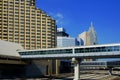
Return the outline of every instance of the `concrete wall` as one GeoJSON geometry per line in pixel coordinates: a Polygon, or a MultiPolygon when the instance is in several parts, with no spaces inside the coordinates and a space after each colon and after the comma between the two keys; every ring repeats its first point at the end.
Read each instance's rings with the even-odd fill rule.
{"type": "Polygon", "coordinates": [[[48,73],[48,60],[33,60],[33,62],[32,60],[30,64],[26,66],[26,76],[29,77],[39,77],[45,75],[49,74],[48,73]]]}

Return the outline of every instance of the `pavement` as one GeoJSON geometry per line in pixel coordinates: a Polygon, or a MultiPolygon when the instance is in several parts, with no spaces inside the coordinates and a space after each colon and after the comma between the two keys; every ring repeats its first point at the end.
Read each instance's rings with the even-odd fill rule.
{"type": "MultiPolygon", "coordinates": [[[[113,74],[111,75],[110,76],[107,70],[87,70],[85,71],[81,71],[80,74],[80,80],[120,80],[120,71],[113,71],[113,74]]],[[[20,78],[14,79],[14,80],[73,80],[74,76],[73,77],[73,73],[68,73],[70,74],[67,73],[65,74],[54,75],[50,77],[47,77],[49,76],[42,78],[35,78],[21,79],[20,78]]],[[[13,80],[13,79],[1,79],[4,80],[13,80]]]]}

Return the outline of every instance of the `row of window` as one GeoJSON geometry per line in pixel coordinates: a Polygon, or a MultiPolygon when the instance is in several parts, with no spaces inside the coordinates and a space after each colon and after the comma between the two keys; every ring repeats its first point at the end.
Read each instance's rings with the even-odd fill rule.
{"type": "Polygon", "coordinates": [[[58,54],[65,53],[63,54],[68,53],[66,54],[72,53],[72,49],[62,49],[60,50],[49,50],[45,51],[47,50],[41,51],[35,51],[23,52],[19,52],[21,56],[22,55],[34,55],[47,54],[58,54]]]}
{"type": "MultiPolygon", "coordinates": [[[[85,48],[77,48],[75,49],[75,53],[86,53],[99,52],[109,52],[116,51],[120,51],[120,46],[109,46],[105,47],[99,47],[85,48]]],[[[40,51],[36,51],[24,52],[19,53],[22,55],[34,55],[47,54],[59,54],[72,53],[72,49],[61,49],[59,50],[50,50],[40,51]]]]}
{"type": "Polygon", "coordinates": [[[77,48],[75,49],[75,53],[84,53],[97,52],[107,52],[116,51],[120,51],[120,46],[110,46],[106,47],[99,47],[87,48],[77,48]]]}
{"type": "Polygon", "coordinates": [[[83,63],[80,64],[83,65],[106,65],[106,62],[91,62],[87,63],[83,62],[83,63]]]}

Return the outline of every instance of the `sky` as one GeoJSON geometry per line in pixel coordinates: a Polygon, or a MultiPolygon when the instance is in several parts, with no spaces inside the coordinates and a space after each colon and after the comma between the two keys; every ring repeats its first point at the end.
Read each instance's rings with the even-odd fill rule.
{"type": "Polygon", "coordinates": [[[65,28],[67,33],[72,37],[76,37],[81,33],[88,30],[90,26],[91,22],[92,22],[97,34],[98,39],[98,43],[101,44],[118,43],[120,42],[120,0],[36,0],[36,6],[44,11],[53,18],[55,19],[58,27],[62,27],[65,28]]]}

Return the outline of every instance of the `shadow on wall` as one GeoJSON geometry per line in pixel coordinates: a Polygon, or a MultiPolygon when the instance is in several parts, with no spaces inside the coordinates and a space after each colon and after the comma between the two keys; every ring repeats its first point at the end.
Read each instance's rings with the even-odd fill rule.
{"type": "Polygon", "coordinates": [[[47,65],[44,65],[34,61],[30,61],[32,62],[30,64],[26,66],[25,73],[26,71],[25,75],[26,73],[26,77],[33,77],[31,78],[35,77],[39,77],[43,76],[47,74],[46,71],[47,73],[47,65]]]}

